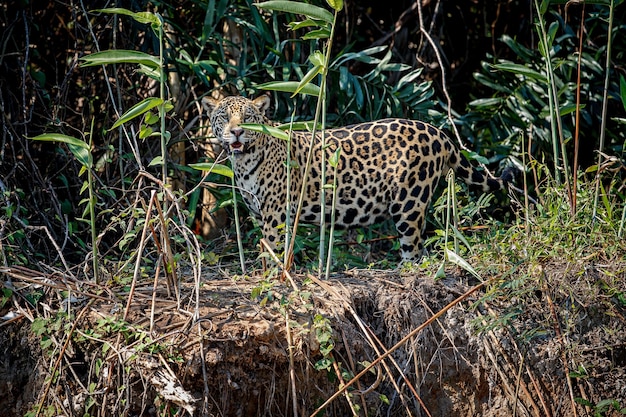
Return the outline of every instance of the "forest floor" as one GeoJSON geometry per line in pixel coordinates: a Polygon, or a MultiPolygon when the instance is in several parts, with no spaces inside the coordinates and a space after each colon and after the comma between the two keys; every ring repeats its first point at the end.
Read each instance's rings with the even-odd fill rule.
{"type": "Polygon", "coordinates": [[[579,264],[550,262],[512,267],[512,273],[482,282],[455,267],[446,269],[446,278],[435,281],[429,271],[417,268],[403,271],[347,270],[323,281],[304,273],[283,281],[259,271],[241,279],[220,268],[206,268],[198,285],[182,273],[179,297],[162,282],[154,289],[151,277],[140,281],[130,296],[129,284],[109,287],[68,281],[60,274],[44,274],[22,268],[0,269],[5,286],[18,295],[0,309],[5,319],[0,328],[0,407],[3,416],[48,415],[84,416],[106,415],[151,416],[179,415],[216,416],[310,416],[317,411],[326,416],[400,416],[617,416],[626,411],[626,263],[600,264],[583,259],[579,264]],[[341,388],[369,365],[370,369],[341,392],[341,388]]]}

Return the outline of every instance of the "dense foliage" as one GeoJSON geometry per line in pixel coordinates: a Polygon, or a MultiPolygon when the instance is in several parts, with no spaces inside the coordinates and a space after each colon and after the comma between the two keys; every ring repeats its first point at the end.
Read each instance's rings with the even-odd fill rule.
{"type": "MultiPolygon", "coordinates": [[[[380,2],[347,2],[339,18],[328,76],[328,121],[336,125],[391,116],[419,118],[460,133],[459,139],[475,158],[497,172],[501,164],[529,167],[531,189],[540,194],[544,178],[577,178],[571,167],[586,169],[596,164],[602,129],[606,135],[602,149],[619,169],[624,160],[624,85],[620,88],[626,43],[617,33],[625,28],[624,8],[619,1],[610,17],[609,1],[586,5],[527,2],[424,2],[421,6],[407,0],[384,4],[380,2]],[[609,21],[612,26],[611,58],[607,61],[609,21]],[[608,77],[607,103],[603,101],[605,73],[608,77]],[[580,94],[580,116],[575,110],[580,94]]],[[[145,25],[127,16],[100,12],[107,2],[71,4],[56,1],[44,4],[26,1],[5,3],[1,8],[0,105],[3,109],[0,178],[2,201],[0,236],[2,264],[59,263],[64,257],[76,263],[89,252],[89,234],[95,226],[102,254],[116,258],[138,234],[138,194],[147,199],[150,189],[159,189],[159,182],[143,175],[159,176],[159,164],[149,165],[159,154],[159,140],[153,140],[145,118],[111,130],[118,116],[146,97],[158,96],[158,84],[150,74],[130,64],[80,67],[79,57],[101,50],[134,50],[159,55],[158,36],[145,25]],[[43,133],[60,133],[84,139],[91,144],[97,213],[95,225],[86,221],[82,166],[65,144],[32,142],[28,138],[43,133]]],[[[320,41],[305,36],[306,28],[291,30],[288,24],[299,17],[262,11],[250,0],[118,2],[117,6],[137,11],[159,12],[164,21],[168,82],[166,96],[174,104],[164,126],[169,133],[167,174],[176,193],[192,189],[200,180],[200,174],[187,165],[204,157],[207,144],[206,118],[199,98],[210,93],[260,95],[259,85],[272,81],[300,80],[311,66],[309,55],[320,41]]],[[[312,98],[273,92],[273,119],[286,122],[294,110],[298,120],[310,120],[315,108],[312,98]]],[[[621,171],[613,169],[606,178],[615,185],[609,199],[622,199],[621,171]]],[[[197,189],[188,199],[189,224],[201,209],[197,189]]],[[[214,187],[220,201],[228,201],[228,193],[214,187]]],[[[208,178],[219,183],[220,175],[208,178]]],[[[327,8],[324,1],[312,2],[327,8]]]]}

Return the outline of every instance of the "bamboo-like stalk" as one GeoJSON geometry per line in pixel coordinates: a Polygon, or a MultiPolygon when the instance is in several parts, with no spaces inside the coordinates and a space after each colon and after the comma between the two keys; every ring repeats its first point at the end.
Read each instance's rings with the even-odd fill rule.
{"type": "Polygon", "coordinates": [[[545,27],[546,23],[543,17],[538,0],[535,0],[534,3],[537,11],[538,27],[540,31],[540,42],[543,47],[546,70],[546,74],[548,81],[548,91],[551,131],[554,159],[554,174],[557,185],[561,183],[559,171],[559,156],[562,160],[565,183],[571,207],[572,199],[572,192],[569,177],[569,172],[561,119],[559,108],[558,92],[554,75],[554,70],[550,56],[550,50],[551,46],[548,42],[548,37],[545,27]]]}
{"type": "Polygon", "coordinates": [[[612,34],[614,11],[614,0],[611,0],[609,8],[609,17],[607,39],[607,45],[605,67],[605,79],[603,95],[603,101],[600,134],[598,154],[598,160],[595,181],[596,179],[594,198],[592,221],[592,223],[595,222],[597,215],[597,207],[599,198],[601,166],[603,162],[603,153],[605,138],[608,100],[608,92],[610,80],[610,65],[612,41],[612,34]]]}
{"type": "Polygon", "coordinates": [[[575,127],[574,148],[574,155],[572,173],[573,189],[571,205],[571,215],[574,216],[577,208],[577,177],[579,154],[579,142],[580,120],[580,101],[581,79],[581,67],[583,47],[584,23],[585,7],[585,3],[582,3],[581,18],[579,36],[579,52],[577,66],[577,76],[576,99],[575,127]]]}
{"type": "MultiPolygon", "coordinates": [[[[333,168],[332,198],[331,211],[331,220],[329,236],[329,241],[327,257],[326,261],[325,274],[325,278],[328,279],[330,273],[333,249],[334,239],[334,234],[336,219],[336,209],[337,187],[337,177],[338,173],[339,157],[341,148],[338,147],[334,155],[331,165],[333,168]]],[[[320,254],[320,262],[321,258],[322,254],[320,254]]]]}
{"type": "MultiPolygon", "coordinates": [[[[89,200],[88,204],[90,217],[90,226],[92,249],[92,264],[94,279],[95,284],[99,284],[99,267],[97,238],[95,206],[96,206],[96,198],[94,194],[94,183],[93,166],[87,166],[86,168],[88,176],[88,188],[89,200]]],[[[95,118],[92,116],[89,138],[89,145],[90,149],[93,149],[93,135],[95,118]]],[[[89,158],[93,158],[92,154],[89,158]]]]}
{"type": "MultiPolygon", "coordinates": [[[[335,9],[330,35],[328,39],[324,61],[324,65],[321,72],[320,95],[317,102],[313,126],[311,136],[311,142],[308,151],[306,164],[302,176],[302,186],[300,191],[296,213],[292,230],[292,236],[296,234],[304,199],[304,195],[306,191],[307,180],[310,169],[317,132],[317,127],[320,117],[323,113],[322,108],[325,104],[325,99],[326,79],[330,62],[330,57],[338,11],[335,9]]],[[[295,239],[291,239],[289,246],[286,250],[287,254],[286,258],[288,261],[285,265],[285,269],[289,270],[291,267],[295,239]]],[[[321,215],[322,221],[325,216],[324,206],[325,208],[325,201],[322,200],[321,205],[322,210],[321,215]]],[[[322,185],[326,178],[322,178],[322,185]]],[[[322,154],[326,150],[322,148],[322,154]]],[[[320,259],[322,258],[320,253],[320,259]]]]}
{"type": "MultiPolygon", "coordinates": [[[[236,193],[236,188],[234,174],[231,179],[231,183],[234,215],[239,257],[242,274],[246,273],[242,238],[241,235],[238,209],[236,193]]],[[[235,163],[234,154],[231,153],[230,160],[231,158],[231,166],[234,167],[235,163]]]]}

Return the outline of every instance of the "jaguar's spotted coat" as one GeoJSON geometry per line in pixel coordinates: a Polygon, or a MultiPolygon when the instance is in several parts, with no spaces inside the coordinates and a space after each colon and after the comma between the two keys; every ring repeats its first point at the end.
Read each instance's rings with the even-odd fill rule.
{"type": "MultiPolygon", "coordinates": [[[[508,173],[499,178],[490,178],[475,169],[455,147],[445,133],[430,125],[419,121],[400,119],[386,119],[339,128],[326,130],[327,158],[341,146],[337,184],[336,222],[341,226],[365,226],[380,222],[389,217],[393,219],[400,237],[403,260],[418,260],[423,250],[422,237],[427,209],[440,178],[449,167],[469,185],[477,186],[485,192],[501,189],[510,178],[508,173]]],[[[271,123],[264,117],[269,104],[269,97],[263,96],[253,100],[241,97],[227,97],[218,102],[208,98],[212,131],[228,151],[236,154],[233,168],[236,182],[249,209],[260,222],[265,238],[275,247],[279,242],[278,226],[285,223],[287,142],[268,135],[243,129],[241,123],[271,123]]],[[[303,206],[302,219],[307,222],[320,222],[321,158],[321,141],[318,136],[315,143],[313,161],[306,183],[306,192],[303,206]]],[[[309,132],[292,132],[291,158],[301,169],[292,169],[292,202],[296,200],[303,181],[303,173],[311,137],[309,132]]],[[[326,184],[332,182],[332,170],[328,168],[326,184]]],[[[330,192],[328,196],[326,214],[330,213],[330,192]]]]}

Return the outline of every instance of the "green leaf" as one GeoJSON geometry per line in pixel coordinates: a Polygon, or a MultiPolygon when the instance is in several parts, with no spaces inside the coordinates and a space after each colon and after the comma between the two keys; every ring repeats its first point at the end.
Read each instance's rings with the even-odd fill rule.
{"type": "Polygon", "coordinates": [[[549,46],[553,45],[556,34],[559,28],[559,25],[557,21],[555,21],[550,24],[547,34],[547,42],[548,46],[549,46]]]}
{"type": "Polygon", "coordinates": [[[72,144],[77,147],[81,147],[89,150],[89,145],[83,141],[74,137],[66,135],[54,133],[44,134],[40,135],[30,138],[31,140],[53,142],[60,142],[68,144],[72,144]]]}
{"type": "Polygon", "coordinates": [[[140,23],[155,25],[157,27],[161,25],[161,22],[157,15],[150,12],[133,12],[129,10],[122,8],[107,8],[105,9],[97,9],[94,11],[105,13],[126,15],[131,17],[135,20],[140,23]]]}
{"type": "Polygon", "coordinates": [[[200,163],[190,164],[189,166],[195,169],[203,171],[209,171],[212,173],[230,178],[233,178],[233,173],[232,169],[227,166],[215,163],[200,163]]]}
{"type": "Polygon", "coordinates": [[[327,3],[336,11],[341,11],[343,8],[344,3],[343,0],[327,0],[327,3]]]}
{"type": "Polygon", "coordinates": [[[273,0],[255,4],[257,7],[268,10],[304,15],[305,16],[314,19],[318,19],[332,24],[334,18],[333,14],[327,10],[323,8],[309,4],[293,1],[277,0],[273,0]]]}
{"type": "Polygon", "coordinates": [[[328,160],[329,165],[334,168],[337,168],[340,158],[340,155],[341,147],[338,147],[334,153],[332,154],[328,160]]]}
{"type": "Polygon", "coordinates": [[[155,97],[150,97],[143,100],[132,107],[123,114],[114,124],[109,130],[110,131],[118,127],[122,124],[127,122],[145,113],[155,107],[161,105],[164,101],[163,99],[155,97]]]}
{"type": "Polygon", "coordinates": [[[152,128],[148,126],[142,125],[140,128],[139,137],[140,139],[144,139],[147,137],[148,137],[154,132],[152,128]]]}
{"type": "Polygon", "coordinates": [[[466,157],[469,160],[474,160],[482,164],[488,164],[489,160],[485,157],[479,154],[474,151],[462,151],[462,152],[466,157]]]}
{"type": "Polygon", "coordinates": [[[284,131],[275,127],[261,124],[249,123],[241,123],[239,127],[250,130],[267,134],[282,140],[289,141],[289,135],[284,131]]]}
{"type": "Polygon", "coordinates": [[[449,261],[454,264],[462,268],[473,275],[482,282],[482,279],[479,274],[475,271],[471,265],[452,250],[446,248],[446,254],[449,261]]]}
{"type": "Polygon", "coordinates": [[[321,29],[313,30],[311,31],[302,36],[303,41],[304,40],[311,40],[328,39],[330,36],[330,30],[326,28],[319,28],[321,29]]]}
{"type": "Polygon", "coordinates": [[[89,145],[83,141],[73,137],[61,134],[51,133],[49,134],[45,134],[39,135],[30,139],[32,140],[54,142],[59,142],[67,144],[68,148],[79,162],[84,166],[91,169],[93,162],[89,145]]]}
{"type": "Polygon", "coordinates": [[[128,63],[145,65],[151,69],[158,69],[160,66],[160,62],[158,58],[143,52],[130,50],[106,50],[81,57],[80,60],[85,61],[79,66],[84,67],[112,64],[128,63]]]}
{"type": "Polygon", "coordinates": [[[442,262],[439,267],[435,275],[434,279],[436,280],[443,279],[446,277],[445,272],[445,267],[444,269],[445,263],[446,262],[442,262]]]}
{"type": "Polygon", "coordinates": [[[150,67],[146,65],[140,64],[139,63],[139,68],[137,69],[137,73],[145,75],[148,77],[157,81],[160,81],[161,77],[161,72],[159,67],[153,68],[150,67]]]}
{"type": "Polygon", "coordinates": [[[314,78],[323,71],[323,66],[313,66],[305,75],[298,85],[296,89],[292,94],[292,97],[302,92],[307,85],[311,83],[314,78]]]}
{"type": "MultiPolygon", "coordinates": [[[[257,85],[258,88],[268,90],[275,91],[279,91],[292,93],[296,91],[299,87],[300,83],[296,81],[280,81],[278,82],[271,82],[259,85],[257,85]]],[[[313,96],[319,96],[320,91],[319,86],[311,83],[307,83],[300,91],[301,94],[305,94],[313,96]]]]}
{"type": "Polygon", "coordinates": [[[524,65],[511,63],[502,63],[493,65],[494,68],[503,71],[505,71],[520,75],[546,83],[548,82],[547,77],[543,74],[524,65]]]}
{"type": "Polygon", "coordinates": [[[324,54],[320,51],[316,50],[309,56],[309,60],[314,66],[323,67],[325,60],[324,54]]]}
{"type": "Polygon", "coordinates": [[[303,28],[316,26],[317,28],[320,24],[316,21],[311,19],[305,19],[304,21],[298,22],[289,22],[288,25],[290,30],[295,31],[295,30],[303,28]]]}
{"type": "Polygon", "coordinates": [[[499,106],[505,103],[503,98],[483,98],[481,99],[474,100],[469,103],[470,108],[471,107],[478,108],[490,108],[495,106],[499,106]]]}
{"type": "Polygon", "coordinates": [[[163,157],[161,156],[156,156],[156,157],[152,159],[148,165],[149,166],[163,165],[163,157]]]}

